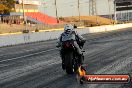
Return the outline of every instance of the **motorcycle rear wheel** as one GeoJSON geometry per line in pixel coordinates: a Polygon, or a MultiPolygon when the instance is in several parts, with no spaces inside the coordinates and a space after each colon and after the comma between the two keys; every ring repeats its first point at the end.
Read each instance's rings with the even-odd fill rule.
{"type": "Polygon", "coordinates": [[[73,57],[73,53],[71,52],[70,52],[66,54],[65,57],[66,61],[65,59],[66,71],[66,73],[69,74],[73,74],[74,73],[74,69],[72,61],[73,57]]]}

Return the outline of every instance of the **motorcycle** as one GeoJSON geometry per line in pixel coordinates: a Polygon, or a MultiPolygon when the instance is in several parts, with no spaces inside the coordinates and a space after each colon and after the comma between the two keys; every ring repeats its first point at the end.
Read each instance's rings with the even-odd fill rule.
{"type": "Polygon", "coordinates": [[[64,71],[65,69],[67,74],[71,74],[77,71],[79,66],[83,63],[79,63],[83,61],[84,61],[84,55],[82,54],[80,59],[80,57],[76,49],[77,48],[75,48],[73,43],[75,42],[71,40],[69,41],[70,40],[66,41],[62,43],[61,54],[63,59],[62,62],[62,69],[63,67],[64,71]],[[82,61],[80,61],[81,59],[82,61]]]}

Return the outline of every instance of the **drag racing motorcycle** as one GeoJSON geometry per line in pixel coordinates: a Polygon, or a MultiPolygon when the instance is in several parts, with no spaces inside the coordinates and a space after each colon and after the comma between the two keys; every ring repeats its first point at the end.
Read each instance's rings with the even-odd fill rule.
{"type": "MultiPolygon", "coordinates": [[[[80,58],[79,53],[78,55],[77,51],[73,44],[75,42],[73,40],[69,40],[62,43],[61,51],[62,59],[63,59],[62,62],[62,68],[64,71],[65,69],[67,74],[71,74],[77,71],[79,66],[83,64],[81,62],[85,61],[84,60],[84,55],[82,54],[80,58]],[[81,60],[83,61],[80,61],[81,60]]],[[[84,52],[83,50],[82,52],[84,52]]]]}

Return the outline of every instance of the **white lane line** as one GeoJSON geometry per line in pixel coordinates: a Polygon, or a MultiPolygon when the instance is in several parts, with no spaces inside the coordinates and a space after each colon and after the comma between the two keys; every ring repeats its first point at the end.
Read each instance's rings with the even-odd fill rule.
{"type": "Polygon", "coordinates": [[[0,63],[8,61],[14,60],[27,57],[40,54],[43,53],[55,50],[59,49],[58,48],[55,48],[51,49],[39,52],[35,53],[22,56],[13,58],[0,61],[0,63]]]}
{"type": "Polygon", "coordinates": [[[9,55],[14,54],[24,53],[26,51],[27,52],[35,50],[38,50],[38,48],[43,48],[41,47],[48,48],[44,46],[46,45],[38,47],[37,48],[29,49],[22,49],[22,51],[20,51],[13,53],[4,54],[0,55],[0,57],[9,55]]]}

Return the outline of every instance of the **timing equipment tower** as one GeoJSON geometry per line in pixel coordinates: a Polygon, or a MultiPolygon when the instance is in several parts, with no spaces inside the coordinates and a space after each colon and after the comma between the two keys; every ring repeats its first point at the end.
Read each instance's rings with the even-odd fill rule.
{"type": "Polygon", "coordinates": [[[97,15],[96,2],[96,0],[89,0],[89,15],[97,15]]]}

